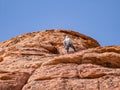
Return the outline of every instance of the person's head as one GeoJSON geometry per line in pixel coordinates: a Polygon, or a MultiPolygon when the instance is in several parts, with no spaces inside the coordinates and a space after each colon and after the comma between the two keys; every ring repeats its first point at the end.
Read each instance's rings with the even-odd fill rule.
{"type": "Polygon", "coordinates": [[[68,37],[67,34],[65,38],[69,38],[69,35],[68,37]]]}

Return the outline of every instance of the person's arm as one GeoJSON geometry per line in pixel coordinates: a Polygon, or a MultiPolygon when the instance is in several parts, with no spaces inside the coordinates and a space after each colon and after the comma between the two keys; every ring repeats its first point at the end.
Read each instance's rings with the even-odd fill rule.
{"type": "Polygon", "coordinates": [[[70,44],[73,44],[72,39],[71,41],[71,37],[69,40],[70,44]]]}

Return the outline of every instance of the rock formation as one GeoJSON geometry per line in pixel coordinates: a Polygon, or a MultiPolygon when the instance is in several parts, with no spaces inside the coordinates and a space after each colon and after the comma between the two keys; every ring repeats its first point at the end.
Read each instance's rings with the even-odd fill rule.
{"type": "Polygon", "coordinates": [[[0,43],[0,90],[120,90],[120,46],[100,46],[100,45],[97,41],[90,37],[70,30],[46,30],[44,31],[34,32],[21,35],[6,41],[0,43]],[[64,40],[65,35],[69,35],[73,40],[73,42],[78,52],[74,53],[72,49],[70,49],[70,54],[66,54],[65,51],[62,41],[64,40]]]}

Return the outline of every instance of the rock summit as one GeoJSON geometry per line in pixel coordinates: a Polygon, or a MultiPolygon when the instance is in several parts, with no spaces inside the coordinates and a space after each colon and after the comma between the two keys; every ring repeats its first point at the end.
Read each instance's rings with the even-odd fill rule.
{"type": "Polygon", "coordinates": [[[100,46],[100,44],[94,39],[90,37],[71,30],[56,30],[52,29],[54,30],[45,30],[37,32],[33,32],[17,36],[17,37],[11,39],[0,43],[0,90],[120,90],[120,46],[100,46]],[[75,54],[70,48],[70,53],[68,54],[65,53],[65,49],[62,42],[67,34],[69,36],[72,38],[74,45],[76,48],[77,52],[75,54]]]}

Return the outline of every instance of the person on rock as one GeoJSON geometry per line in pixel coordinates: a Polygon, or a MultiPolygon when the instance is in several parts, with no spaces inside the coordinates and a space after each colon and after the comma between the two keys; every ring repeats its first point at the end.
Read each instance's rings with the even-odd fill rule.
{"type": "Polygon", "coordinates": [[[66,36],[63,42],[63,44],[65,47],[67,55],[69,51],[69,47],[71,47],[74,51],[75,52],[76,52],[76,48],[75,48],[71,39],[69,36],[66,36]]]}

